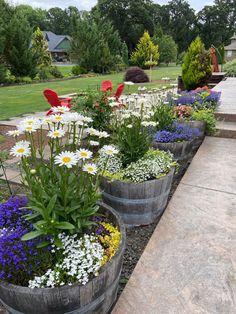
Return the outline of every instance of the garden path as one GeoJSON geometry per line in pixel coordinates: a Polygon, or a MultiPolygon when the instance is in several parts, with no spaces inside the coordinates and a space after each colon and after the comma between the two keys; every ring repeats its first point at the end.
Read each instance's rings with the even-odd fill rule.
{"type": "Polygon", "coordinates": [[[154,232],[130,279],[111,314],[192,314],[196,313],[213,314],[235,314],[236,302],[236,166],[236,139],[231,139],[206,137],[184,176],[154,232]]]}

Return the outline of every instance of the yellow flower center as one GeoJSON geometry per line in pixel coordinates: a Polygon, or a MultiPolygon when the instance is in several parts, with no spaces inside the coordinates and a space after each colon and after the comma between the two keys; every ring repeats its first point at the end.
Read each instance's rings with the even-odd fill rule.
{"type": "Polygon", "coordinates": [[[89,167],[86,169],[90,172],[94,171],[94,168],[93,167],[89,167]]]}
{"type": "Polygon", "coordinates": [[[56,131],[52,134],[56,137],[60,135],[61,134],[57,131],[56,131]]]}
{"type": "Polygon", "coordinates": [[[65,156],[66,157],[62,157],[64,158],[62,159],[64,163],[69,163],[71,161],[71,157],[65,156]]]}
{"type": "Polygon", "coordinates": [[[60,121],[62,119],[61,116],[59,116],[55,117],[56,120],[60,121]]]}
{"type": "Polygon", "coordinates": [[[88,156],[87,152],[82,152],[79,154],[83,157],[87,157],[88,156]]]}
{"type": "Polygon", "coordinates": [[[25,151],[25,149],[23,148],[19,148],[18,150],[17,148],[17,153],[24,153],[25,151]]]}
{"type": "Polygon", "coordinates": [[[26,129],[27,131],[31,131],[32,130],[32,126],[27,126],[26,129]]]}
{"type": "Polygon", "coordinates": [[[32,125],[33,123],[33,121],[31,120],[29,121],[27,121],[28,126],[29,125],[32,125]]]}

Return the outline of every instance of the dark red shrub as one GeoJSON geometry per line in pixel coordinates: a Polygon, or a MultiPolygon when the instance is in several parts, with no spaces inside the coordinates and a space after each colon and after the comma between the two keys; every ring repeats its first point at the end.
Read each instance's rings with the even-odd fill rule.
{"type": "Polygon", "coordinates": [[[137,67],[132,67],[128,69],[125,75],[124,81],[130,81],[134,83],[142,83],[149,82],[149,78],[148,76],[141,68],[137,67]]]}

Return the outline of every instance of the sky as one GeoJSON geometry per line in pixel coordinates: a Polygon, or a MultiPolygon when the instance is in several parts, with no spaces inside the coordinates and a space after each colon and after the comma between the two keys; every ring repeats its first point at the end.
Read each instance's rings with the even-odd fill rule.
{"type": "MultiPolygon", "coordinates": [[[[69,6],[75,6],[80,10],[89,10],[96,4],[97,0],[66,0],[68,1],[62,0],[8,0],[8,2],[15,4],[28,4],[34,7],[38,7],[46,9],[48,9],[52,7],[58,7],[65,8],[69,6]]],[[[190,5],[197,11],[201,10],[205,5],[212,5],[214,1],[212,0],[189,0],[190,5]]],[[[169,0],[152,0],[156,3],[162,4],[166,4],[169,0]]]]}

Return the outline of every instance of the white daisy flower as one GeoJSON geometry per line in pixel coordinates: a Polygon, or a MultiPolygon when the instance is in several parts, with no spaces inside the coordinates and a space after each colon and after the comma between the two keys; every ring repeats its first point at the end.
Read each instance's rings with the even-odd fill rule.
{"type": "Polygon", "coordinates": [[[32,125],[23,124],[18,127],[19,131],[23,133],[24,132],[32,133],[37,131],[38,127],[37,126],[32,124],[32,125]]]}
{"type": "Polygon", "coordinates": [[[77,154],[69,151],[66,151],[59,154],[60,155],[55,156],[55,160],[54,162],[60,166],[66,166],[68,168],[72,168],[72,166],[77,164],[78,160],[77,154]]]}
{"type": "Polygon", "coordinates": [[[51,116],[52,118],[52,122],[63,122],[63,116],[60,114],[56,114],[51,116]]]}
{"type": "Polygon", "coordinates": [[[92,156],[92,152],[86,149],[82,149],[82,148],[76,151],[76,153],[78,158],[83,160],[88,159],[90,159],[92,156]]]}
{"type": "Polygon", "coordinates": [[[53,113],[63,113],[71,111],[69,110],[71,109],[66,106],[59,106],[57,107],[53,107],[51,108],[53,113]]]}
{"type": "Polygon", "coordinates": [[[97,141],[90,140],[89,142],[91,146],[99,146],[99,142],[97,141]]]}
{"type": "Polygon", "coordinates": [[[83,167],[83,171],[88,172],[90,174],[95,175],[97,172],[97,166],[94,164],[85,164],[83,167]]]}
{"type": "Polygon", "coordinates": [[[83,117],[83,121],[87,123],[89,123],[93,122],[93,119],[89,117],[85,117],[87,116],[83,117]]]}
{"type": "Polygon", "coordinates": [[[125,81],[124,84],[126,85],[130,85],[130,86],[135,84],[131,81],[125,81]]]}
{"type": "Polygon", "coordinates": [[[109,105],[111,107],[116,107],[120,105],[120,103],[118,102],[113,101],[115,102],[110,102],[109,105]]]}
{"type": "Polygon", "coordinates": [[[130,124],[125,127],[129,128],[132,128],[133,127],[132,124],[130,124]]]}
{"type": "Polygon", "coordinates": [[[102,151],[106,154],[112,156],[119,153],[119,150],[113,146],[111,145],[105,145],[102,147],[102,151]]]}
{"type": "Polygon", "coordinates": [[[6,133],[7,135],[15,137],[20,135],[23,133],[18,129],[14,130],[11,130],[6,133]]]}
{"type": "Polygon", "coordinates": [[[62,129],[56,129],[58,130],[50,131],[49,130],[48,136],[51,138],[60,138],[64,136],[65,135],[65,131],[62,129]]]}
{"type": "Polygon", "coordinates": [[[24,118],[26,119],[22,120],[20,124],[23,125],[21,124],[28,125],[39,125],[41,124],[39,119],[32,117],[27,117],[29,118],[24,118]]]}
{"type": "Polygon", "coordinates": [[[51,124],[52,122],[52,116],[47,116],[43,118],[42,123],[45,124],[51,124]]]}
{"type": "Polygon", "coordinates": [[[79,114],[76,112],[67,112],[63,114],[62,115],[63,122],[64,121],[68,123],[76,122],[80,120],[83,121],[84,116],[80,114],[79,114]]]}
{"type": "Polygon", "coordinates": [[[28,157],[30,155],[31,151],[30,146],[29,148],[30,143],[26,141],[19,141],[21,142],[17,142],[14,147],[11,148],[10,153],[12,155],[15,157],[28,157]]]}
{"type": "Polygon", "coordinates": [[[109,137],[109,135],[106,131],[102,131],[98,133],[99,138],[105,138],[109,137]]]}
{"type": "Polygon", "coordinates": [[[90,135],[99,136],[100,132],[97,130],[93,128],[88,128],[84,131],[90,135]]]}

